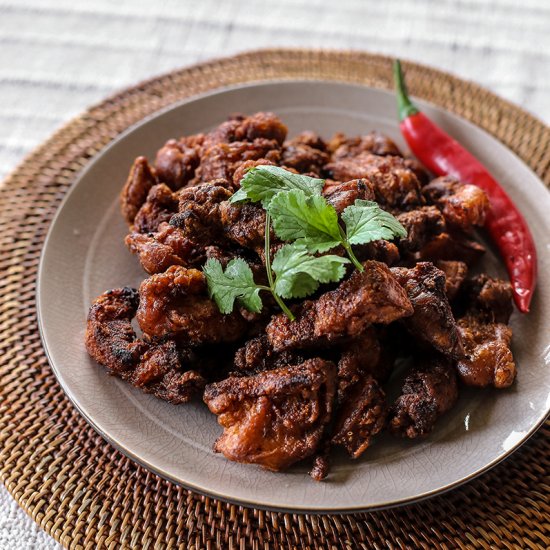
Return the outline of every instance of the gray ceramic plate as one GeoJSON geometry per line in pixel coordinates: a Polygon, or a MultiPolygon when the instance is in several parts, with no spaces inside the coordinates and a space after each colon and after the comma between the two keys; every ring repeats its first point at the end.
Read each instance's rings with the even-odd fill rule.
{"type": "MultiPolygon", "coordinates": [[[[200,403],[172,407],[113,378],[89,359],[82,344],[87,310],[93,298],[105,290],[122,285],[138,285],[145,275],[122,243],[127,230],[118,210],[118,195],[134,157],[144,154],[150,157],[168,138],[208,130],[234,112],[274,111],[288,124],[291,135],[308,128],[328,138],[335,130],[357,135],[377,128],[403,145],[396,122],[394,94],[364,87],[336,83],[288,81],[249,85],[212,93],[176,105],[139,123],[97,155],[76,181],[54,220],[44,249],[39,280],[38,301],[43,340],[56,375],[71,400],[98,432],[129,456],[160,475],[194,490],[230,501],[271,509],[319,512],[359,511],[404,503],[439,493],[474,477],[506,457],[537,429],[550,409],[550,341],[547,334],[550,327],[550,195],[534,174],[512,153],[482,130],[440,109],[424,104],[427,114],[468,147],[493,171],[525,214],[537,241],[540,260],[540,282],[530,316],[513,315],[514,351],[519,367],[518,381],[509,391],[464,391],[456,408],[441,420],[435,432],[426,440],[411,443],[384,436],[357,462],[336,454],[329,481],[317,483],[308,478],[306,466],[298,466],[285,473],[271,473],[252,466],[235,464],[212,452],[212,444],[221,431],[214,416],[200,403]]],[[[488,255],[487,270],[503,274],[495,258],[488,255]]]]}

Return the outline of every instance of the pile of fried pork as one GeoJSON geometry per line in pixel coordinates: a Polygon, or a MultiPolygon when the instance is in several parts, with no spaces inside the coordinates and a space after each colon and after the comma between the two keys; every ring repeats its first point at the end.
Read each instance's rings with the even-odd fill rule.
{"type": "MultiPolygon", "coordinates": [[[[90,306],[85,343],[90,356],[126,382],[173,404],[185,403],[196,396],[203,400],[225,430],[213,448],[231,460],[281,470],[307,457],[312,463],[311,477],[319,480],[327,476],[330,448],[341,445],[353,459],[361,456],[382,429],[407,439],[429,435],[438,419],[456,404],[460,385],[505,388],[512,384],[517,373],[510,347],[512,332],[507,325],[512,311],[510,283],[483,274],[469,275],[486,250],[475,236],[490,206],[481,189],[449,178],[432,179],[416,160],[404,157],[392,140],[376,132],[353,138],[337,133],[328,143],[310,131],[287,140],[287,127],[272,113],[258,113],[252,116],[234,116],[208,133],[168,141],[158,152],[153,166],[143,157],[136,158],[121,194],[121,208],[130,230],[125,242],[148,274],[137,290],[126,287],[106,291],[90,306]],[[275,164],[294,172],[327,179],[323,194],[339,213],[357,199],[372,200],[394,215],[407,230],[407,237],[392,242],[381,240],[353,248],[365,271],[351,270],[340,284],[323,285],[313,297],[290,302],[296,321],[291,321],[266,294],[261,314],[237,308],[230,314],[223,314],[209,297],[202,267],[209,257],[217,259],[225,266],[232,258],[242,258],[249,264],[257,281],[265,279],[265,213],[260,204],[231,204],[229,200],[250,167],[275,164]],[[392,402],[387,402],[386,384],[399,384],[401,394],[392,402]],[[394,367],[407,357],[408,370],[396,374],[394,367]],[[135,316],[143,335],[138,338],[131,324],[135,316]]],[[[283,244],[271,235],[271,254],[283,244]]]]}

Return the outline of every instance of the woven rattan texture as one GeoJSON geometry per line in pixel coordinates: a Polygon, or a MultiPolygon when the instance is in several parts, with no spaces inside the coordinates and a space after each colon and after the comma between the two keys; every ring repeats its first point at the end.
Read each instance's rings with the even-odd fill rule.
{"type": "MultiPolygon", "coordinates": [[[[0,477],[20,505],[48,532],[68,548],[408,548],[550,548],[550,506],[549,502],[550,440],[549,423],[505,463],[463,487],[423,503],[386,511],[344,516],[316,516],[273,513],[243,508],[197,495],[154,476],[115,450],[90,428],[63,394],[48,364],[38,333],[35,302],[36,276],[42,244],[53,215],[76,175],[99,150],[134,122],[175,101],[222,86],[258,80],[304,78],[356,82],[382,88],[391,87],[391,64],[388,58],[355,52],[268,50],[215,61],[184,69],[138,85],[109,99],[69,123],[30,156],[5,182],[0,195],[0,477]]],[[[475,85],[419,65],[407,64],[407,76],[411,92],[466,118],[490,132],[520,156],[546,184],[550,184],[550,129],[528,114],[475,85]]]]}

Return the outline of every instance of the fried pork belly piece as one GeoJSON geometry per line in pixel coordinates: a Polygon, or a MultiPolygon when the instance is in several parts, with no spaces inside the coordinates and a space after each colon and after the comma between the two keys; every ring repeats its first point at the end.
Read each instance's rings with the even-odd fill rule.
{"type": "Polygon", "coordinates": [[[185,370],[182,366],[184,359],[172,340],[154,345],[149,345],[142,357],[131,377],[127,379],[133,385],[148,393],[152,393],[158,398],[174,404],[188,403],[192,398],[201,394],[207,381],[198,370],[185,370]]]}
{"type": "Polygon", "coordinates": [[[428,201],[440,208],[448,224],[466,232],[470,232],[473,226],[482,226],[490,206],[488,198],[484,191],[475,185],[465,184],[449,176],[445,176],[433,180],[427,185],[422,188],[422,192],[428,201]]]}
{"type": "Polygon", "coordinates": [[[468,274],[468,267],[464,262],[458,261],[448,261],[440,260],[435,262],[436,267],[445,273],[445,290],[449,301],[453,300],[457,295],[460,289],[468,274]]]}
{"type": "Polygon", "coordinates": [[[132,231],[139,233],[148,233],[155,232],[162,223],[170,220],[173,214],[177,212],[178,206],[178,197],[164,184],[159,184],[152,187],[149,192],[145,201],[135,216],[132,231]]]}
{"type": "Polygon", "coordinates": [[[290,321],[284,313],[274,316],[265,331],[275,351],[309,348],[356,337],[364,332],[366,328],[375,323],[388,324],[398,319],[412,314],[413,308],[405,292],[386,265],[375,261],[368,261],[363,264],[364,272],[355,271],[350,278],[340,284],[337,289],[323,294],[317,301],[306,300],[294,308],[295,321],[290,321]]]}
{"type": "Polygon", "coordinates": [[[137,340],[135,333],[131,325],[131,321],[135,315],[139,302],[139,295],[136,290],[128,287],[124,287],[108,291],[98,297],[91,305],[88,316],[86,336],[86,345],[89,355],[99,363],[109,368],[113,373],[120,374],[131,368],[137,363],[144,348],[144,343],[137,340]]]}
{"type": "Polygon", "coordinates": [[[507,324],[513,311],[512,294],[512,288],[510,282],[504,280],[492,278],[486,274],[480,274],[466,281],[464,285],[464,296],[469,312],[473,313],[478,317],[485,322],[493,322],[507,324]]]}
{"type": "Polygon", "coordinates": [[[231,181],[235,172],[243,162],[262,159],[278,164],[280,160],[281,147],[287,133],[287,127],[272,113],[259,112],[249,117],[238,115],[223,123],[206,135],[202,143],[200,158],[200,165],[196,173],[197,179],[204,182],[219,178],[224,178],[231,181]]]}
{"type": "Polygon", "coordinates": [[[512,335],[512,331],[507,325],[500,323],[484,323],[474,316],[468,315],[458,321],[459,329],[467,356],[457,362],[457,368],[460,378],[466,385],[480,387],[494,386],[499,389],[508,387],[514,382],[516,375],[516,368],[513,356],[510,348],[512,335]]]}
{"type": "Polygon", "coordinates": [[[316,481],[321,481],[327,477],[329,472],[330,466],[330,441],[326,441],[321,444],[321,450],[317,452],[313,459],[313,463],[312,468],[309,473],[310,477],[316,481]]]}
{"type": "Polygon", "coordinates": [[[205,136],[203,144],[203,151],[214,145],[221,143],[229,143],[243,141],[253,141],[256,139],[262,139],[273,140],[281,147],[286,137],[288,129],[275,114],[268,112],[259,112],[250,116],[245,116],[241,114],[234,115],[224,122],[215,128],[205,136]]]}
{"type": "Polygon", "coordinates": [[[327,152],[327,143],[315,132],[306,130],[300,133],[289,142],[296,143],[307,145],[312,148],[320,151],[327,152]]]}
{"type": "Polygon", "coordinates": [[[179,229],[186,238],[200,245],[207,246],[219,242],[222,235],[221,219],[221,205],[231,197],[233,193],[227,188],[228,180],[220,179],[204,184],[200,184],[182,189],[178,194],[178,212],[170,218],[170,225],[179,229]]]}
{"type": "Polygon", "coordinates": [[[413,268],[392,268],[392,272],[406,291],[414,309],[413,315],[403,320],[405,327],[415,338],[432,346],[444,355],[454,358],[462,357],[464,352],[459,333],[446,293],[446,279],[444,273],[429,262],[420,262],[413,268]]]}
{"type": "MultiPolygon", "coordinates": [[[[252,204],[234,205],[228,202],[224,202],[220,207],[220,222],[223,228],[223,233],[225,237],[237,245],[254,250],[259,254],[263,256],[265,233],[266,211],[258,204],[252,204]]],[[[270,234],[272,243],[277,244],[279,242],[272,228],[270,234]]]]}
{"type": "Polygon", "coordinates": [[[362,153],[370,153],[380,156],[403,156],[395,143],[388,137],[376,131],[374,131],[364,136],[348,137],[341,133],[338,133],[333,136],[328,145],[328,149],[332,154],[332,160],[338,160],[344,158],[355,157],[362,153]]]}
{"type": "MultiPolygon", "coordinates": [[[[170,218],[170,225],[176,227],[182,231],[182,235],[199,245],[206,246],[215,244],[230,248],[237,246],[253,250],[263,256],[265,233],[265,210],[258,204],[233,205],[227,200],[232,194],[220,184],[226,180],[215,180],[214,182],[186,188],[180,192],[179,212],[170,218]]],[[[272,229],[271,236],[274,247],[279,247],[280,243],[272,229]]]]}
{"type": "Polygon", "coordinates": [[[333,179],[340,181],[347,181],[355,179],[368,179],[374,186],[376,201],[382,206],[389,209],[408,210],[421,205],[425,202],[420,189],[420,184],[415,174],[406,166],[403,158],[395,156],[378,156],[368,153],[361,153],[354,157],[338,159],[326,165],[326,169],[333,179]]]}
{"type": "Polygon", "coordinates": [[[249,160],[245,161],[238,166],[235,170],[233,174],[233,187],[236,189],[240,188],[241,181],[247,172],[251,169],[258,166],[272,166],[276,163],[264,158],[256,160],[249,160]]]}
{"type": "Polygon", "coordinates": [[[375,379],[370,376],[366,376],[349,391],[346,400],[340,406],[337,412],[331,443],[343,446],[352,458],[358,458],[369,446],[373,437],[383,429],[388,413],[388,409],[384,393],[375,379]]]}
{"type": "Polygon", "coordinates": [[[294,352],[288,351],[284,351],[279,353],[275,352],[269,342],[268,337],[264,334],[246,342],[244,346],[238,349],[235,355],[234,361],[234,365],[237,370],[244,373],[255,373],[301,363],[305,360],[294,352]]]}
{"type": "Polygon", "coordinates": [[[434,206],[426,206],[397,215],[397,218],[407,231],[407,236],[399,240],[398,246],[400,250],[405,253],[410,253],[419,251],[436,236],[442,233],[445,229],[445,221],[440,211],[434,206]]]}
{"type": "Polygon", "coordinates": [[[508,387],[514,382],[516,375],[516,366],[511,350],[512,330],[506,325],[512,312],[512,291],[509,282],[491,278],[485,274],[466,282],[464,290],[468,304],[466,314],[457,322],[467,356],[458,362],[457,367],[460,378],[467,385],[479,387],[493,386],[500,389],[508,387]]]}
{"type": "Polygon", "coordinates": [[[385,240],[377,240],[366,244],[354,246],[354,252],[359,261],[363,262],[367,260],[375,260],[391,266],[399,262],[400,258],[399,250],[396,244],[385,240]]]}
{"type": "Polygon", "coordinates": [[[377,330],[371,326],[362,335],[352,342],[344,346],[337,368],[338,382],[337,402],[338,402],[332,434],[331,444],[343,446],[352,458],[358,458],[367,448],[370,444],[372,437],[381,431],[385,423],[388,410],[384,394],[378,382],[386,380],[391,369],[391,364],[381,347],[377,330]]]}
{"type": "Polygon", "coordinates": [[[154,171],[149,164],[145,157],[141,156],[136,158],[132,166],[127,180],[120,194],[120,205],[122,214],[128,225],[132,225],[137,213],[147,199],[150,189],[158,183],[158,181],[154,171]]]}
{"type": "Polygon", "coordinates": [[[317,358],[308,360],[299,365],[272,370],[245,377],[232,377],[207,386],[204,393],[204,400],[211,412],[218,416],[218,421],[224,428],[223,434],[215,443],[214,450],[223,453],[226,458],[237,462],[258,464],[269,470],[278,471],[314,454],[320,446],[327,425],[331,417],[336,387],[336,370],[334,364],[317,358]]]}
{"type": "Polygon", "coordinates": [[[342,345],[342,350],[340,358],[338,362],[338,402],[344,402],[345,401],[350,389],[369,375],[378,381],[383,382],[387,379],[392,367],[390,362],[387,358],[382,349],[378,336],[378,332],[374,327],[370,327],[356,339],[351,342],[342,345]]]}
{"type": "Polygon", "coordinates": [[[204,138],[203,133],[181,138],[179,140],[171,139],[157,152],[155,163],[156,173],[159,180],[175,191],[185,186],[191,182],[200,163],[200,153],[204,138]]]}
{"type": "Polygon", "coordinates": [[[166,272],[153,275],[142,282],[139,290],[140,300],[137,312],[137,320],[144,334],[151,338],[170,338],[183,345],[189,346],[236,341],[245,335],[248,329],[246,321],[238,312],[226,315],[222,314],[215,303],[208,297],[205,278],[202,272],[195,269],[189,269],[179,266],[172,266],[166,272]]]}
{"type": "Polygon", "coordinates": [[[282,166],[294,169],[300,173],[312,173],[320,176],[323,167],[329,160],[329,156],[326,152],[326,146],[320,137],[311,132],[305,132],[292,139],[285,142],[283,146],[280,163],[282,166]]]}
{"type": "Polygon", "coordinates": [[[413,257],[418,261],[428,261],[451,260],[461,261],[471,266],[477,263],[485,253],[485,247],[478,242],[462,234],[454,232],[453,233],[443,232],[426,243],[413,257]]]}
{"type": "Polygon", "coordinates": [[[397,399],[390,414],[390,429],[394,434],[410,438],[415,438],[429,434],[432,430],[438,418],[453,407],[457,400],[458,396],[456,373],[452,364],[441,358],[422,359],[412,369],[406,377],[403,384],[401,394],[397,399]]]}
{"type": "Polygon", "coordinates": [[[375,195],[374,187],[370,181],[365,179],[357,179],[346,182],[325,186],[323,194],[327,200],[336,210],[340,214],[349,206],[353,205],[357,199],[375,201],[375,195]]]}
{"type": "Polygon", "coordinates": [[[415,174],[419,181],[422,187],[428,184],[431,179],[431,175],[423,165],[415,158],[405,158],[404,161],[405,166],[409,169],[415,174]]]}
{"type": "Polygon", "coordinates": [[[136,232],[130,233],[125,239],[125,244],[131,252],[137,255],[143,268],[147,273],[152,274],[164,272],[172,265],[179,265],[187,267],[202,265],[204,256],[197,248],[194,242],[186,238],[182,231],[163,221],[159,226],[157,232],[144,234],[136,232]]]}
{"type": "Polygon", "coordinates": [[[112,373],[133,385],[166,401],[176,404],[187,402],[204,388],[206,381],[198,371],[184,369],[184,358],[172,340],[159,343],[147,342],[137,339],[131,323],[138,307],[139,295],[135,289],[125,287],[106,292],[97,298],[91,306],[88,317],[85,342],[88,353],[95,360],[104,366],[112,373]]]}
{"type": "Polygon", "coordinates": [[[264,159],[274,163],[278,163],[280,159],[280,147],[276,141],[262,138],[258,138],[251,142],[240,141],[228,143],[219,143],[207,149],[202,153],[200,166],[197,170],[197,177],[203,182],[208,182],[214,179],[218,179],[222,178],[232,181],[235,172],[242,163],[253,160],[264,159]]]}

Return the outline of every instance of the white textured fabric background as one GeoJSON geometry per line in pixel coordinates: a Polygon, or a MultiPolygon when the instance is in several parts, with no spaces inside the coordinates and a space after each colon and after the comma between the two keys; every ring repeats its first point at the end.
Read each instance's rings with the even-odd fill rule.
{"type": "MultiPolygon", "coordinates": [[[[399,56],[439,67],[480,83],[550,122],[550,0],[345,0],[329,2],[322,0],[116,0],[0,0],[0,178],[12,170],[25,154],[42,141],[55,129],[85,108],[120,88],[165,71],[213,57],[261,47],[290,46],[362,49],[399,56]]],[[[36,526],[17,506],[4,488],[0,485],[0,550],[54,549],[60,547],[36,526]]]]}

